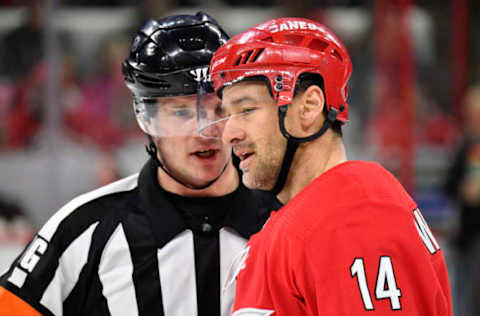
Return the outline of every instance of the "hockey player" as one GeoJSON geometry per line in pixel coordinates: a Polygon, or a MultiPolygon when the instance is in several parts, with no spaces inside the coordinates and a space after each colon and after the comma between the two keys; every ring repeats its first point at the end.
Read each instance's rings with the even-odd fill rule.
{"type": "Polygon", "coordinates": [[[260,233],[253,236],[232,268],[232,282],[238,272],[234,316],[269,315],[275,316],[326,315],[452,315],[452,309],[449,283],[443,254],[416,204],[396,179],[377,163],[347,160],[341,130],[342,124],[348,121],[347,83],[352,70],[351,60],[344,45],[328,28],[314,21],[298,18],[283,18],[268,21],[237,35],[215,53],[210,68],[215,90],[222,99],[222,113],[215,121],[199,120],[201,127],[210,128],[215,125],[224,127],[223,140],[233,145],[234,153],[240,158],[244,184],[248,187],[273,191],[286,205],[271,216],[260,233]]]}
{"type": "Polygon", "coordinates": [[[269,210],[278,206],[278,202],[269,195],[248,190],[240,182],[236,168],[232,164],[231,147],[214,136],[222,133],[215,125],[206,132],[212,137],[201,137],[197,131],[196,103],[200,102],[205,106],[203,115],[213,115],[219,104],[206,79],[209,62],[214,51],[229,39],[221,27],[205,13],[200,12],[195,15],[181,15],[150,21],[139,30],[133,42],[130,55],[123,65],[126,83],[133,93],[135,113],[140,127],[149,135],[148,153],[152,156],[139,173],[76,198],[67,204],[47,222],[0,280],[0,316],[21,315],[124,315],[133,316],[151,315],[178,316],[182,315],[225,316],[231,313],[235,288],[221,290],[234,254],[242,248],[248,238],[262,227],[269,210]]]}

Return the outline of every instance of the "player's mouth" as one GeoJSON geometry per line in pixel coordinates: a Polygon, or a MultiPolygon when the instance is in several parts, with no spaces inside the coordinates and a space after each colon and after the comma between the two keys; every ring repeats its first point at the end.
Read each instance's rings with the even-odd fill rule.
{"type": "Polygon", "coordinates": [[[253,155],[255,154],[254,151],[247,149],[240,149],[234,151],[235,155],[239,157],[241,161],[239,165],[240,169],[244,169],[247,168],[248,165],[252,159],[253,155]]]}

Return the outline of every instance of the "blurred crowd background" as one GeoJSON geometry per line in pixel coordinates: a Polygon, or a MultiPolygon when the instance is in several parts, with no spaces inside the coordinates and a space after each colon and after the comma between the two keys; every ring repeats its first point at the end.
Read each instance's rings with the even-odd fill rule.
{"type": "Polygon", "coordinates": [[[471,0],[209,0],[0,0],[0,269],[5,268],[38,228],[65,203],[77,195],[139,171],[147,157],[143,147],[147,140],[136,126],[130,93],[124,85],[120,65],[127,55],[135,32],[146,20],[173,14],[193,14],[201,9],[218,20],[232,36],[251,26],[275,17],[292,16],[311,18],[327,25],[345,42],[352,58],[354,67],[350,85],[350,120],[344,130],[349,159],[378,160],[397,176],[415,198],[445,250],[453,290],[456,315],[474,315],[478,282],[468,282],[479,270],[480,236],[480,40],[480,2],[471,0]]]}

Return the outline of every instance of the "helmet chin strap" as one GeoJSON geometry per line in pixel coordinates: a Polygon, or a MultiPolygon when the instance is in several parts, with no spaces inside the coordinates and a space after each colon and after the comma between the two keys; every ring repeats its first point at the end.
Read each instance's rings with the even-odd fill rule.
{"type": "Polygon", "coordinates": [[[278,111],[279,123],[279,127],[282,134],[287,140],[287,146],[285,154],[283,159],[281,168],[275,185],[271,192],[276,195],[284,188],[287,177],[295,154],[299,144],[315,140],[326,132],[328,128],[332,126],[333,122],[335,122],[338,112],[335,108],[331,107],[328,113],[327,118],[324,122],[320,130],[314,134],[309,136],[300,138],[290,135],[286,129],[284,121],[287,113],[288,108],[288,104],[279,107],[278,111]]]}
{"type": "Polygon", "coordinates": [[[159,159],[157,154],[158,152],[157,148],[151,136],[148,134],[149,143],[146,147],[147,152],[157,165],[160,168],[171,178],[178,183],[190,189],[195,190],[201,190],[210,187],[213,183],[217,181],[225,171],[228,165],[228,163],[225,164],[222,170],[218,176],[204,185],[198,186],[185,183],[178,179],[169,172],[159,159]]]}

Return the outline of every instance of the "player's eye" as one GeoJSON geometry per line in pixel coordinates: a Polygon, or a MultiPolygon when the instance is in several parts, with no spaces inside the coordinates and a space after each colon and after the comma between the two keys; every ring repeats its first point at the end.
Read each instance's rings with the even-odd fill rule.
{"type": "Polygon", "coordinates": [[[258,109],[253,107],[249,107],[247,108],[242,109],[241,114],[243,115],[247,115],[252,113],[256,111],[258,109]]]}

